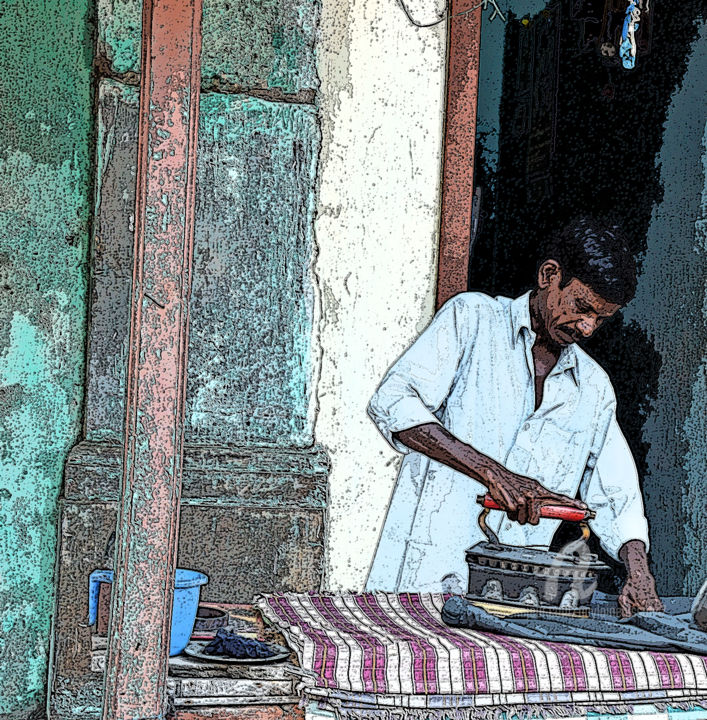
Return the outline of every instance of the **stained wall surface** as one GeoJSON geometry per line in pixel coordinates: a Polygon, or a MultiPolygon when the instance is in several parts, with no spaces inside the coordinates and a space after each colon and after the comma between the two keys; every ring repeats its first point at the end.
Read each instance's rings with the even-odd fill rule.
{"type": "MultiPolygon", "coordinates": [[[[320,161],[316,232],[318,255],[316,267],[322,302],[320,333],[322,364],[318,387],[317,440],[325,445],[331,458],[327,588],[332,589],[363,589],[397,471],[398,456],[381,437],[365,412],[368,401],[387,368],[432,318],[435,285],[446,31],[444,24],[422,29],[412,25],[398,4],[381,0],[339,0],[323,3],[317,54],[323,144],[320,161]]],[[[419,17],[435,16],[436,6],[421,2],[419,17]]]]}
{"type": "MultiPolygon", "coordinates": [[[[328,458],[314,438],[315,388],[320,349],[315,336],[319,300],[313,271],[315,188],[320,136],[314,65],[314,41],[320,6],[318,0],[255,3],[211,0],[204,2],[201,91],[196,176],[194,248],[185,415],[184,469],[178,565],[204,571],[210,580],[200,593],[205,601],[248,602],[256,593],[280,590],[303,591],[321,586],[328,458]],[[301,475],[316,476],[313,506],[300,482],[301,475]]],[[[99,677],[90,671],[91,628],[86,626],[86,578],[92,570],[114,562],[111,539],[120,475],[135,206],[141,0],[98,0],[95,182],[84,437],[69,456],[62,506],[55,641],[50,710],[53,718],[99,715],[101,709],[99,677]]]]}
{"type": "MultiPolygon", "coordinates": [[[[311,342],[315,301],[311,270],[313,235],[314,186],[319,144],[317,113],[311,104],[268,100],[241,93],[202,92],[196,182],[195,243],[190,311],[190,330],[187,377],[185,442],[197,444],[307,446],[313,442],[313,355],[311,342]]],[[[106,78],[99,87],[95,220],[85,425],[87,440],[120,443],[122,438],[132,268],[138,120],[138,88],[106,78]]]]}
{"type": "Polygon", "coordinates": [[[24,717],[44,699],[53,602],[57,504],[64,461],[79,432],[83,382],[85,327],[86,270],[89,208],[90,137],[92,130],[90,75],[92,45],[91,0],[59,0],[50,7],[25,0],[3,4],[0,16],[0,339],[0,713],[22,712],[24,717]]]}

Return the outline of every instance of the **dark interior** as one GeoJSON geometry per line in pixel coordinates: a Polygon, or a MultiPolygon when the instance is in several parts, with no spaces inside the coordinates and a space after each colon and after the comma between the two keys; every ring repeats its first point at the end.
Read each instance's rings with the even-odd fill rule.
{"type": "MultiPolygon", "coordinates": [[[[588,213],[620,221],[640,263],[646,251],[646,236],[654,207],[661,202],[663,191],[657,157],[664,140],[664,125],[671,97],[681,83],[698,30],[696,22],[703,11],[702,2],[658,4],[641,31],[635,69],[625,70],[616,57],[602,56],[599,45],[617,28],[602,27],[604,9],[612,3],[576,0],[550,3],[532,18],[510,15],[505,32],[498,166],[495,170],[485,160],[483,137],[477,141],[476,181],[482,195],[479,227],[471,249],[469,287],[493,295],[517,296],[532,286],[543,242],[551,230],[577,214],[588,213]]],[[[648,446],[642,430],[647,415],[656,399],[662,360],[653,338],[640,326],[617,315],[585,345],[587,350],[610,374],[618,399],[618,418],[634,454],[641,478],[646,474],[648,446]]],[[[643,487],[652,536],[665,520],[680,519],[680,492],[660,492],[660,501],[650,502],[656,487],[643,487]]],[[[684,544],[680,522],[666,523],[676,554],[684,544]]],[[[615,564],[616,578],[602,589],[612,591],[621,585],[621,567],[615,564]]],[[[556,544],[566,542],[575,529],[564,527],[557,533],[556,544]]],[[[662,579],[662,590],[677,594],[681,588],[662,579]]],[[[662,557],[670,560],[670,550],[665,548],[662,557]]],[[[665,288],[665,292],[680,292],[681,288],[665,288]]],[[[604,561],[611,560],[597,547],[604,561]]]]}

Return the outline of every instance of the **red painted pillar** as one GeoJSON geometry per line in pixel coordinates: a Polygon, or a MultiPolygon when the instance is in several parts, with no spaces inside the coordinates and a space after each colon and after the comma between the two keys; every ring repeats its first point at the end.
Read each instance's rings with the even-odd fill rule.
{"type": "Polygon", "coordinates": [[[201,0],[144,0],[133,282],[127,376],[124,463],[116,541],[117,550],[112,599],[103,714],[104,720],[159,718],[164,716],[170,622],[179,520],[190,282],[193,243],[194,203],[200,73],[201,23],[201,0]]]}
{"type": "Polygon", "coordinates": [[[441,215],[436,308],[454,295],[467,290],[473,192],[474,153],[477,103],[482,4],[477,0],[451,0],[449,9],[447,78],[442,183],[441,215]]]}

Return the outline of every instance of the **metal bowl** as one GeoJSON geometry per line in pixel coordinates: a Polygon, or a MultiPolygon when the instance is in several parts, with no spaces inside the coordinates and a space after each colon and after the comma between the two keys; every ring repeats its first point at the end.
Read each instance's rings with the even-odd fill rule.
{"type": "Polygon", "coordinates": [[[198,606],[194,628],[194,632],[198,633],[207,632],[214,632],[218,629],[228,624],[229,616],[227,612],[221,609],[202,605],[198,606]]]}

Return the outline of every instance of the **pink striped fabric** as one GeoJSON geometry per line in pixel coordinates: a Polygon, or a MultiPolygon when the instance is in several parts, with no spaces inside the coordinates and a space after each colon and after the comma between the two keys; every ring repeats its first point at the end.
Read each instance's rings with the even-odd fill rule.
{"type": "Polygon", "coordinates": [[[275,594],[261,596],[256,603],[265,618],[276,625],[296,652],[305,678],[304,693],[321,698],[342,698],[362,704],[429,708],[456,707],[470,704],[505,705],[541,703],[606,704],[618,702],[707,701],[707,658],[694,655],[622,650],[527,640],[445,626],[439,617],[446,597],[440,594],[275,594]]]}

